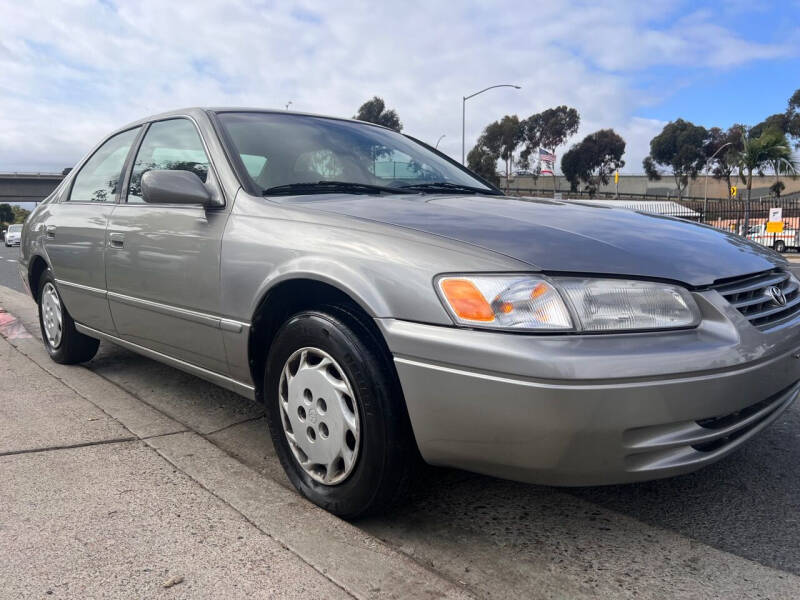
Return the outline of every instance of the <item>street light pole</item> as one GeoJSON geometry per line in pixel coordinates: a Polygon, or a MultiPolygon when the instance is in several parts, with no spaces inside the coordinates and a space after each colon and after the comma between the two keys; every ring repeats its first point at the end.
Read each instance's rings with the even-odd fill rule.
{"type": "Polygon", "coordinates": [[[462,96],[462,165],[465,165],[465,105],[467,100],[472,98],[489,90],[502,87],[509,87],[517,89],[521,89],[521,87],[513,84],[498,84],[486,88],[467,96],[462,96]]]}
{"type": "MultiPolygon", "coordinates": [[[[703,219],[706,220],[707,208],[707,198],[708,172],[708,166],[707,164],[704,186],[704,192],[703,215],[703,219]]],[[[722,149],[733,144],[733,142],[728,142],[719,147],[715,153],[709,158],[708,162],[710,163],[722,149]]]]}

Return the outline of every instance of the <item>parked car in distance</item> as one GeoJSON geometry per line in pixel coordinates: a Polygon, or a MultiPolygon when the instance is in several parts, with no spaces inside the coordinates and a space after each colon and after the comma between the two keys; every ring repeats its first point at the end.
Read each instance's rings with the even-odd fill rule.
{"type": "Polygon", "coordinates": [[[9,226],[5,233],[4,238],[4,243],[6,247],[16,246],[20,245],[21,234],[23,225],[19,224],[15,224],[9,226]]]}
{"type": "Polygon", "coordinates": [[[55,362],[74,363],[91,360],[101,339],[111,341],[263,403],[276,452],[291,482],[309,499],[345,519],[385,510],[400,498],[418,460],[524,481],[557,485],[594,485],[638,481],[687,473],[724,457],[777,419],[796,398],[800,384],[800,286],[781,256],[742,237],[679,220],[621,209],[545,200],[512,198],[426,144],[377,125],[320,116],[254,109],[189,109],[149,117],[126,126],[104,139],[30,215],[23,230],[20,272],[38,305],[45,347],[55,362]]]}

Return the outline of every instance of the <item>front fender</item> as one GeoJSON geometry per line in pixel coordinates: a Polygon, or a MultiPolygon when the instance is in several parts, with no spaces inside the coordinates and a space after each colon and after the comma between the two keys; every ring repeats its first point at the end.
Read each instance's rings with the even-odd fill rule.
{"type": "Polygon", "coordinates": [[[332,286],[348,296],[372,317],[389,316],[390,310],[386,300],[376,286],[361,273],[351,267],[326,257],[316,256],[304,256],[291,259],[272,270],[258,288],[249,308],[249,314],[253,314],[270,291],[285,281],[303,279],[318,281],[332,286]]]}

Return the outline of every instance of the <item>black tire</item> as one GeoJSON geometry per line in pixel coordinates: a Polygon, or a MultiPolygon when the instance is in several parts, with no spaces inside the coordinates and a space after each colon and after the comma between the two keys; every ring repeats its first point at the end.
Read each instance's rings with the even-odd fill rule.
{"type": "Polygon", "coordinates": [[[77,331],[74,321],[61,300],[52,272],[49,268],[42,275],[39,282],[38,294],[39,320],[42,337],[45,347],[52,360],[61,364],[75,364],[89,361],[96,355],[99,345],[99,340],[85,335],[77,331]],[[46,333],[43,315],[43,292],[48,283],[52,285],[56,292],[61,309],[62,321],[61,341],[55,346],[50,342],[46,333]]]}
{"type": "Polygon", "coordinates": [[[780,240],[777,241],[773,243],[773,249],[777,252],[781,253],[785,252],[786,248],[786,245],[784,241],[780,240]]]}
{"type": "Polygon", "coordinates": [[[290,481],[306,498],[328,511],[347,520],[384,512],[404,499],[415,466],[419,460],[401,390],[389,358],[373,335],[355,315],[340,307],[326,307],[322,310],[306,311],[290,317],[278,331],[271,345],[265,371],[264,385],[265,411],[276,453],[290,481]],[[281,419],[279,401],[279,386],[283,367],[296,350],[308,347],[316,348],[330,355],[343,370],[353,389],[361,426],[361,437],[356,462],[346,479],[335,485],[327,485],[314,480],[297,461],[288,442],[281,419]]]}

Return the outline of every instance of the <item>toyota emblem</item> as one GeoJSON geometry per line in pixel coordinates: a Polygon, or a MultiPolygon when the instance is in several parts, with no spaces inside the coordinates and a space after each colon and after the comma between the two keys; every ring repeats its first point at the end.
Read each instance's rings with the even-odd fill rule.
{"type": "Polygon", "coordinates": [[[766,294],[772,301],[776,306],[785,306],[787,302],[786,298],[783,292],[778,286],[772,286],[766,289],[766,294]]]}

